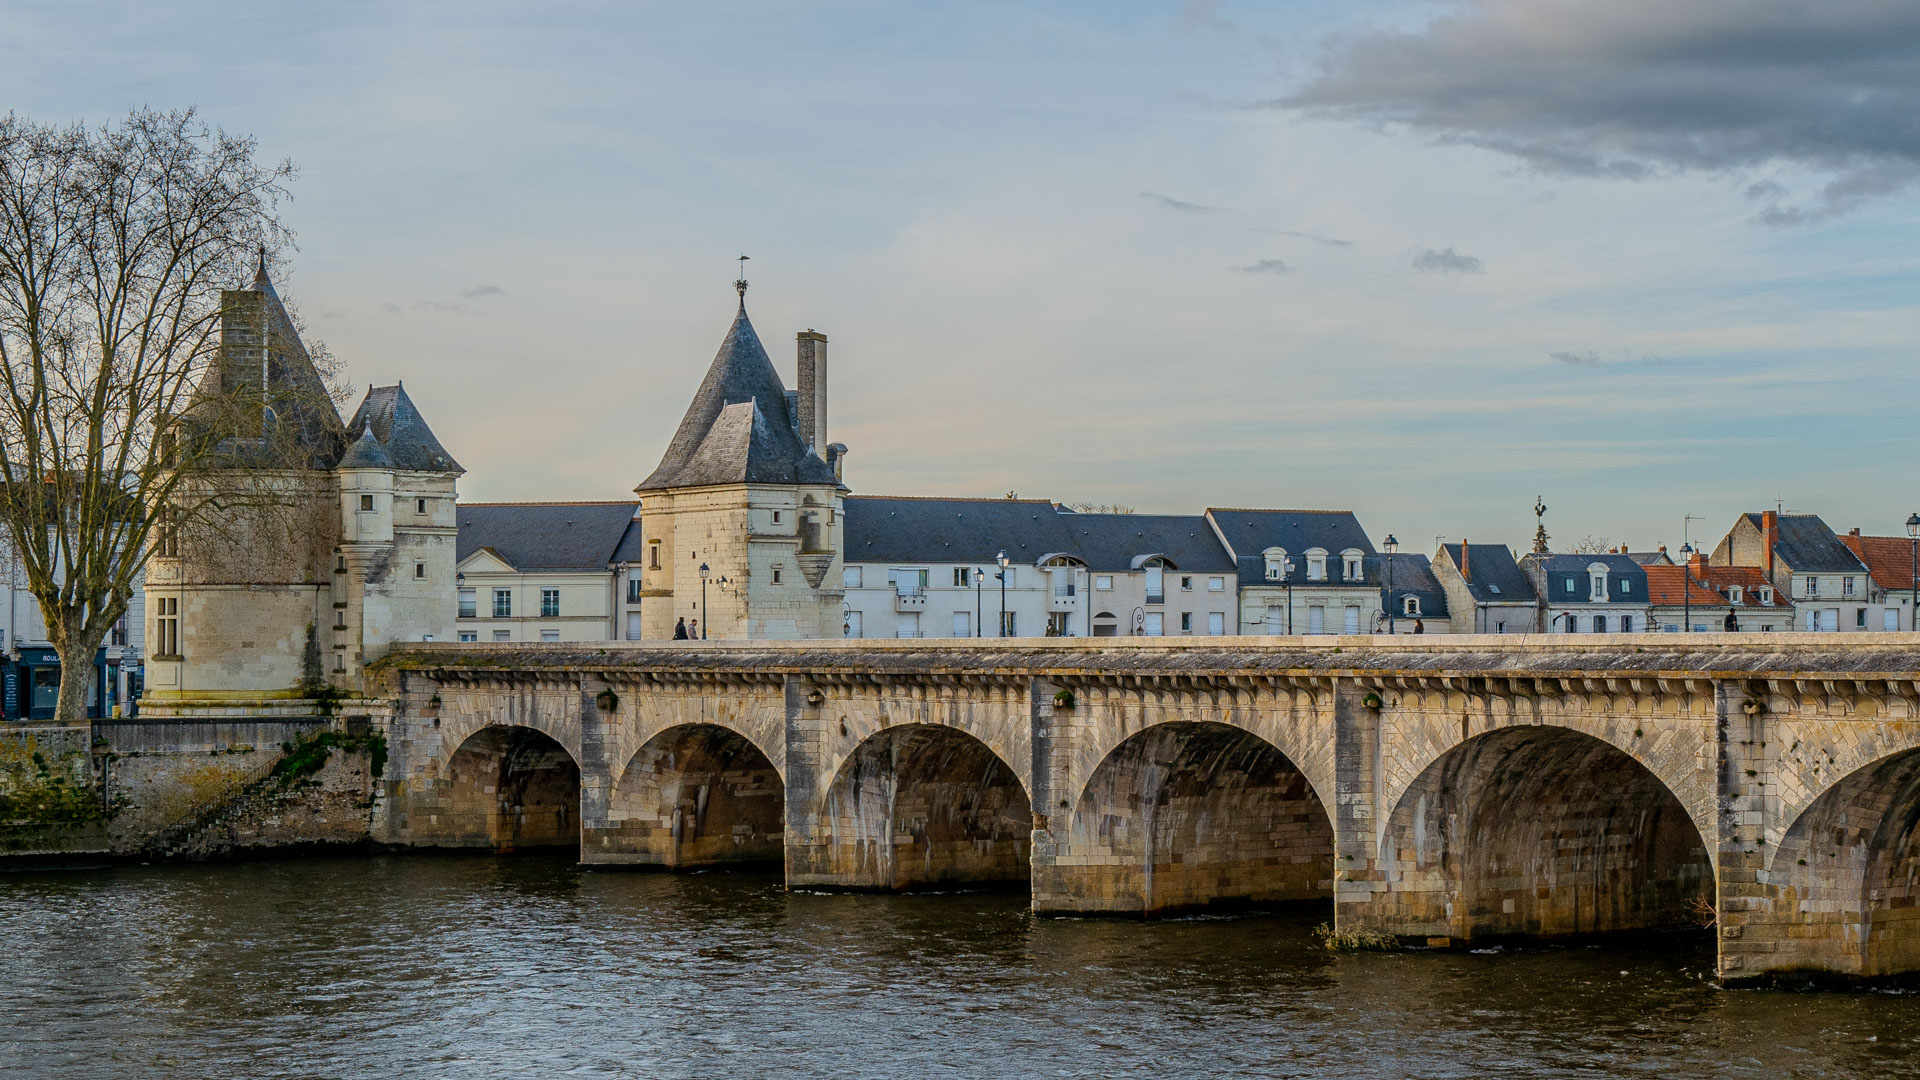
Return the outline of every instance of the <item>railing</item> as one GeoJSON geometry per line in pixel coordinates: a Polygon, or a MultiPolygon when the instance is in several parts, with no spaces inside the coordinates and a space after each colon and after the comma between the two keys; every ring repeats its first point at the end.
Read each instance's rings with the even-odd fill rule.
{"type": "Polygon", "coordinates": [[[477,605],[466,604],[458,606],[457,613],[457,617],[469,619],[477,618],[477,605]]]}
{"type": "Polygon", "coordinates": [[[896,630],[894,637],[900,639],[917,639],[927,636],[926,631],[916,630],[896,630]]]}
{"type": "Polygon", "coordinates": [[[1056,586],[1053,591],[1054,597],[1072,597],[1076,595],[1076,587],[1072,583],[1064,586],[1056,586]]]}
{"type": "Polygon", "coordinates": [[[898,584],[894,586],[896,594],[903,597],[910,596],[919,596],[924,595],[926,587],[915,584],[898,584]]]}
{"type": "Polygon", "coordinates": [[[1145,599],[1145,603],[1150,604],[1164,604],[1164,592],[1148,592],[1145,599]]]}

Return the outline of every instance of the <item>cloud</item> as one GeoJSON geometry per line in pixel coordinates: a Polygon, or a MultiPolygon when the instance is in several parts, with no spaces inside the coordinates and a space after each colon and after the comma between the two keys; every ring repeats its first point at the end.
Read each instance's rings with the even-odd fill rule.
{"type": "MultiPolygon", "coordinates": [[[[1315,75],[1293,93],[1264,105],[1331,119],[1403,126],[1442,143],[1473,145],[1519,159],[1544,173],[1635,180],[1678,174],[1793,166],[1823,177],[1825,184],[1804,204],[1775,203],[1755,219],[1770,225],[1820,222],[1920,185],[1920,5],[1908,0],[1782,0],[1760,5],[1721,0],[1665,0],[1658,4],[1624,4],[1614,0],[1464,0],[1413,31],[1366,27],[1328,40],[1315,75]]],[[[1761,183],[1758,198],[1783,200],[1787,193],[1761,183]]]]}
{"type": "Polygon", "coordinates": [[[462,296],[471,299],[506,295],[506,290],[499,286],[490,284],[483,284],[467,288],[462,291],[462,296]]]}
{"type": "Polygon", "coordinates": [[[1563,364],[1573,366],[1588,367],[1599,366],[1602,362],[1598,354],[1591,349],[1584,352],[1572,352],[1568,351],[1554,352],[1548,354],[1551,359],[1563,364]]]}
{"type": "Polygon", "coordinates": [[[1290,268],[1283,260],[1269,258],[1259,260],[1251,264],[1234,268],[1241,272],[1251,274],[1284,274],[1290,272],[1290,268]]]}
{"type": "Polygon", "coordinates": [[[1480,258],[1459,253],[1450,246],[1443,249],[1426,249],[1414,256],[1411,264],[1415,270],[1433,273],[1467,273],[1480,274],[1486,271],[1480,258]]]}
{"type": "Polygon", "coordinates": [[[1346,247],[1352,246],[1352,241],[1320,234],[1296,230],[1275,229],[1255,226],[1249,227],[1248,231],[1305,239],[1327,246],[1346,247]]]}
{"type": "Polygon", "coordinates": [[[1185,213],[1222,213],[1222,208],[1206,206],[1176,199],[1166,195],[1148,191],[1142,191],[1139,196],[1162,208],[1185,213]]]}
{"type": "Polygon", "coordinates": [[[1233,32],[1239,29],[1236,23],[1219,16],[1217,0],[1186,0],[1175,23],[1176,30],[1187,32],[1208,29],[1224,32],[1233,32]]]}
{"type": "Polygon", "coordinates": [[[404,315],[403,310],[397,305],[389,302],[379,305],[379,310],[384,313],[394,315],[404,315]]]}

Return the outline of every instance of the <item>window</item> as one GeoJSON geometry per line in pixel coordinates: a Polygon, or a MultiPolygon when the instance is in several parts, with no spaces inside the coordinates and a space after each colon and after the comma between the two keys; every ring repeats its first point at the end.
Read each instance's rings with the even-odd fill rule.
{"type": "Polygon", "coordinates": [[[1097,575],[1094,579],[1094,586],[1095,590],[1110,591],[1113,587],[1111,575],[1097,575]]]}
{"type": "Polygon", "coordinates": [[[1623,579],[1617,582],[1617,590],[1619,594],[1623,596],[1630,595],[1631,591],[1630,587],[1631,583],[1629,580],[1623,579]]]}
{"type": "Polygon", "coordinates": [[[1164,614],[1159,612],[1152,612],[1145,615],[1144,624],[1144,632],[1146,636],[1164,636],[1164,614]]]}
{"type": "Polygon", "coordinates": [[[1316,605],[1309,608],[1308,613],[1307,634],[1320,634],[1325,633],[1325,607],[1316,605]]]}
{"type": "Polygon", "coordinates": [[[1743,602],[1743,587],[1736,585],[1728,587],[1727,595],[1730,602],[1734,604],[1739,604],[1743,602]]]}
{"type": "Polygon", "coordinates": [[[783,570],[779,567],[774,567],[771,571],[771,583],[777,585],[782,583],[783,577],[783,570]]]}
{"type": "Polygon", "coordinates": [[[1898,631],[1899,612],[1896,608],[1889,607],[1883,610],[1883,631],[1898,631]]]}
{"type": "Polygon", "coordinates": [[[556,588],[543,588],[541,591],[540,610],[541,617],[557,617],[560,613],[560,591],[556,588]]]}
{"type": "Polygon", "coordinates": [[[1495,624],[1495,633],[1505,634],[1506,630],[1506,625],[1504,621],[1497,621],[1495,624]]]}
{"type": "Polygon", "coordinates": [[[660,554],[660,541],[650,541],[649,548],[649,568],[656,570],[661,569],[660,554]]]}
{"type": "Polygon", "coordinates": [[[1361,608],[1355,604],[1344,607],[1343,618],[1343,631],[1350,634],[1359,634],[1361,627],[1361,608]]]}
{"type": "Polygon", "coordinates": [[[1675,623],[1664,624],[1664,632],[1679,632],[1680,628],[1679,624],[1675,623]]]}
{"type": "Polygon", "coordinates": [[[1619,627],[1620,633],[1632,633],[1634,628],[1633,616],[1629,614],[1621,614],[1619,627]]]}
{"type": "Polygon", "coordinates": [[[843,568],[843,586],[847,588],[862,588],[863,574],[863,567],[855,565],[848,565],[843,568]]]}
{"type": "Polygon", "coordinates": [[[631,603],[640,602],[643,598],[643,584],[640,578],[629,576],[627,583],[627,601],[631,603]]]}
{"type": "Polygon", "coordinates": [[[1804,595],[1808,597],[1815,597],[1819,596],[1819,579],[1816,577],[1808,577],[1805,581],[1806,586],[1804,595]]]}
{"type": "Polygon", "coordinates": [[[174,513],[170,510],[162,510],[161,515],[156,554],[162,557],[177,557],[179,553],[178,530],[174,521],[174,513]]]}
{"type": "Polygon", "coordinates": [[[1280,635],[1286,633],[1285,609],[1277,605],[1268,605],[1265,612],[1264,627],[1263,632],[1270,635],[1280,635]]]}
{"type": "Polygon", "coordinates": [[[476,588],[458,588],[458,602],[457,615],[461,618],[476,618],[476,588]]]}
{"type": "Polygon", "coordinates": [[[956,638],[967,638],[972,636],[971,621],[971,614],[963,611],[953,612],[951,624],[952,636],[956,638]]]}
{"type": "Polygon", "coordinates": [[[862,621],[862,611],[850,611],[845,613],[843,625],[843,636],[854,638],[863,638],[862,621]]]}
{"type": "Polygon", "coordinates": [[[1607,571],[1602,567],[1589,567],[1589,581],[1590,585],[1589,600],[1595,602],[1605,602],[1608,596],[1607,589],[1607,571]]]}
{"type": "Polygon", "coordinates": [[[1146,592],[1145,603],[1150,604],[1159,604],[1164,602],[1164,568],[1157,564],[1150,564],[1145,567],[1145,588],[1146,592]]]}
{"type": "Polygon", "coordinates": [[[1851,576],[1843,576],[1842,580],[1841,593],[1842,597],[1852,597],[1855,593],[1855,577],[1851,576]]]}
{"type": "Polygon", "coordinates": [[[424,562],[416,562],[414,568],[414,577],[417,579],[423,579],[427,576],[424,562]]]}
{"type": "Polygon", "coordinates": [[[1289,568],[1286,550],[1278,548],[1267,549],[1263,554],[1265,562],[1265,579],[1272,581],[1278,581],[1284,578],[1289,568]]]}
{"type": "Polygon", "coordinates": [[[127,624],[125,616],[115,622],[111,630],[110,644],[116,646],[125,646],[127,642],[127,624]]]}
{"type": "Polygon", "coordinates": [[[1593,625],[1593,632],[1598,633],[1603,633],[1607,632],[1607,616],[1595,614],[1592,619],[1593,625]]]}
{"type": "Polygon", "coordinates": [[[1225,612],[1209,612],[1208,617],[1208,635],[1213,636],[1224,636],[1225,630],[1224,620],[1225,612]]]}
{"type": "Polygon", "coordinates": [[[157,599],[157,615],[156,624],[157,654],[178,657],[180,652],[179,613],[179,600],[175,597],[162,597],[157,599]]]}
{"type": "Polygon", "coordinates": [[[478,640],[476,631],[460,631],[458,634],[458,641],[464,643],[476,643],[478,640]]]}
{"type": "Polygon", "coordinates": [[[1418,596],[1407,596],[1403,598],[1403,614],[1410,616],[1420,616],[1420,602],[1418,596]]]}
{"type": "Polygon", "coordinates": [[[1327,554],[1324,550],[1314,549],[1307,552],[1308,564],[1308,571],[1307,576],[1309,581],[1327,581],[1327,554]]]}
{"type": "Polygon", "coordinates": [[[1499,595],[1501,590],[1497,585],[1489,584],[1486,586],[1488,592],[1493,595],[1499,595]]]}
{"type": "Polygon", "coordinates": [[[374,496],[371,494],[361,494],[359,502],[359,509],[362,511],[374,511],[374,496]]]}
{"type": "Polygon", "coordinates": [[[1182,576],[1180,579],[1180,588],[1184,591],[1192,591],[1193,587],[1193,578],[1190,576],[1182,576]]]}
{"type": "Polygon", "coordinates": [[[1865,607],[1856,608],[1856,628],[1864,630],[1867,625],[1867,612],[1865,607]]]}
{"type": "Polygon", "coordinates": [[[1003,613],[1001,617],[1001,637],[1017,637],[1017,612],[1009,611],[1003,613]]]}
{"type": "Polygon", "coordinates": [[[772,522],[779,525],[782,521],[782,512],[779,510],[772,510],[772,522]]]}
{"type": "Polygon", "coordinates": [[[905,596],[921,595],[928,585],[929,571],[925,569],[896,568],[888,570],[888,581],[898,595],[905,596]]]}
{"type": "Polygon", "coordinates": [[[1213,576],[1208,579],[1207,591],[1217,593],[1224,591],[1225,583],[1224,577],[1220,576],[1213,576]]]}
{"type": "Polygon", "coordinates": [[[1760,600],[1762,604],[1771,605],[1774,601],[1773,589],[1769,586],[1762,586],[1759,590],[1760,600]]]}
{"type": "Polygon", "coordinates": [[[953,579],[952,584],[956,587],[966,588],[972,585],[972,576],[970,568],[956,566],[953,570],[953,579]]]}
{"type": "Polygon", "coordinates": [[[512,616],[512,595],[510,589],[494,589],[493,594],[492,614],[494,618],[507,618],[512,616]]]}
{"type": "Polygon", "coordinates": [[[1191,612],[1182,612],[1180,618],[1180,629],[1184,632],[1191,633],[1193,626],[1193,617],[1191,612]]]}
{"type": "Polygon", "coordinates": [[[1363,580],[1363,570],[1362,553],[1355,551],[1343,552],[1343,580],[1350,582],[1358,582],[1363,580]]]}
{"type": "Polygon", "coordinates": [[[1565,593],[1572,594],[1576,592],[1576,584],[1574,579],[1570,577],[1564,580],[1565,593]]]}
{"type": "Polygon", "coordinates": [[[558,629],[551,629],[543,628],[540,632],[540,640],[543,642],[558,642],[560,639],[560,633],[558,629]]]}
{"type": "Polygon", "coordinates": [[[508,630],[493,630],[491,639],[495,642],[506,642],[511,640],[511,632],[508,630]]]}
{"type": "Polygon", "coordinates": [[[416,513],[423,516],[428,513],[428,507],[426,498],[418,498],[416,501],[416,513]]]}

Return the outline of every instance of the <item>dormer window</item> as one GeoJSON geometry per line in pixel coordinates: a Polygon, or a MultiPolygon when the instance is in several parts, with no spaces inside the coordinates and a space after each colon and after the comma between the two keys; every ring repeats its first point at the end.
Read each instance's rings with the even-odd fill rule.
{"type": "Polygon", "coordinates": [[[1363,553],[1357,550],[1343,551],[1343,580],[1350,582],[1359,582],[1363,580],[1363,553]]]}
{"type": "Polygon", "coordinates": [[[1308,567],[1307,577],[1309,581],[1324,581],[1328,580],[1327,553],[1324,549],[1315,549],[1307,551],[1308,567]]]}
{"type": "Polygon", "coordinates": [[[1743,587],[1735,585],[1728,587],[1726,594],[1730,603],[1739,604],[1743,602],[1743,587]]]}
{"type": "Polygon", "coordinates": [[[1499,595],[1501,591],[1497,585],[1490,584],[1486,586],[1488,592],[1493,595],[1499,595]]]}
{"type": "Polygon", "coordinates": [[[1607,584],[1608,569],[1605,564],[1595,563],[1589,565],[1588,572],[1590,585],[1589,598],[1590,602],[1604,602],[1608,599],[1607,584]]]}
{"type": "Polygon", "coordinates": [[[1269,548],[1263,554],[1265,569],[1265,579],[1269,581],[1279,581],[1284,580],[1287,566],[1287,554],[1284,549],[1276,548],[1269,548]]]}
{"type": "Polygon", "coordinates": [[[1420,604],[1418,596],[1408,596],[1403,599],[1404,614],[1408,616],[1416,616],[1420,615],[1420,604]]]}
{"type": "Polygon", "coordinates": [[[1774,598],[1773,589],[1769,586],[1762,586],[1759,590],[1760,600],[1762,604],[1770,605],[1774,603],[1774,598]]]}
{"type": "Polygon", "coordinates": [[[1630,587],[1631,583],[1629,580],[1623,579],[1617,582],[1619,594],[1623,596],[1629,595],[1631,591],[1630,587]]]}

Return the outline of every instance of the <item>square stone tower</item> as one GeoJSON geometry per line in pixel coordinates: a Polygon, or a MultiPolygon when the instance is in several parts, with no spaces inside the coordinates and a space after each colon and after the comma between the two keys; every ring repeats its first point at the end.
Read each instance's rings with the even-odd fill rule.
{"type": "Polygon", "coordinates": [[[644,555],[642,619],[646,638],[671,638],[677,622],[697,620],[705,637],[730,639],[840,637],[845,593],[841,580],[844,487],[836,467],[841,448],[815,449],[825,443],[825,336],[809,330],[801,335],[803,395],[788,393],[747,317],[743,281],[735,284],[742,297],[735,319],[658,467],[637,488],[644,555]]]}

